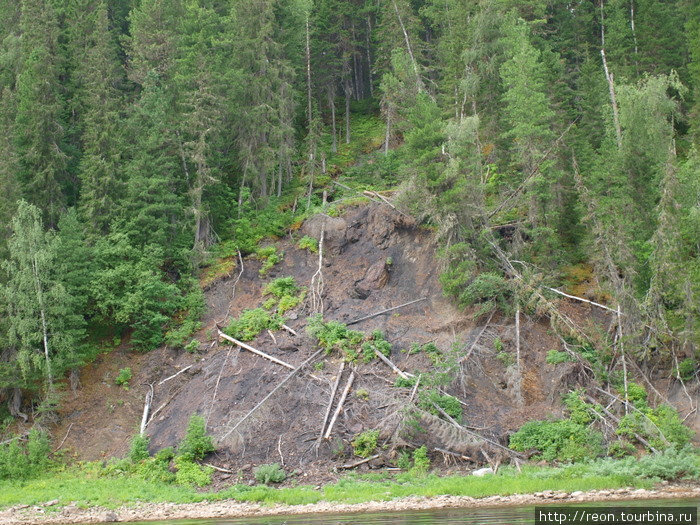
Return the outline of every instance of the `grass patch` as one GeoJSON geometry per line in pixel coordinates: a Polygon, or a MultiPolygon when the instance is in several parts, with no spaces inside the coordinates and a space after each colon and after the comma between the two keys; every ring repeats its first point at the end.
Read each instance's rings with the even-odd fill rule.
{"type": "Polygon", "coordinates": [[[218,492],[200,492],[193,487],[147,480],[140,476],[127,474],[107,475],[98,464],[87,464],[48,475],[44,478],[25,481],[0,482],[0,508],[21,504],[33,505],[55,499],[59,499],[59,505],[66,505],[74,501],[80,507],[101,506],[110,508],[147,502],[163,502],[184,503],[230,499],[240,501],[297,505],[322,501],[349,503],[358,503],[372,501],[385,501],[411,496],[460,495],[474,497],[531,493],[546,490],[582,491],[628,487],[650,488],[653,484],[650,480],[634,476],[629,470],[619,474],[597,474],[592,467],[560,468],[524,467],[522,474],[510,468],[504,468],[496,475],[482,477],[462,476],[439,477],[435,475],[418,476],[407,473],[385,480],[366,480],[349,476],[319,489],[309,486],[276,488],[261,486],[236,485],[218,492]]]}

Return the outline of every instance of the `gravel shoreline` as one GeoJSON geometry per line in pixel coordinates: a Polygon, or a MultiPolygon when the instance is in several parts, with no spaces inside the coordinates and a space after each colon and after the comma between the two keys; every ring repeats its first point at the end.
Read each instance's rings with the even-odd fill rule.
{"type": "Polygon", "coordinates": [[[389,501],[379,501],[356,504],[347,504],[322,502],[304,505],[280,505],[266,506],[254,503],[243,503],[232,500],[186,504],[162,503],[151,503],[112,510],[98,507],[83,509],[70,505],[57,509],[56,502],[48,502],[40,506],[19,505],[0,511],[0,522],[4,525],[84,524],[114,522],[151,521],[181,519],[214,519],[284,515],[406,511],[448,508],[467,508],[528,505],[558,503],[567,503],[679,498],[700,498],[700,487],[689,485],[668,485],[655,489],[619,489],[584,492],[573,492],[547,491],[524,495],[492,496],[480,499],[461,496],[412,497],[389,501]]]}

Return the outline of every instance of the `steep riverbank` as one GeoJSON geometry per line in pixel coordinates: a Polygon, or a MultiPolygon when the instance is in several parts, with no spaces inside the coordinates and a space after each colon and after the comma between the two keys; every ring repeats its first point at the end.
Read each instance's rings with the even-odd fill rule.
{"type": "Polygon", "coordinates": [[[406,511],[448,508],[471,508],[505,506],[521,506],[557,503],[608,502],[634,500],[682,498],[700,498],[700,487],[696,484],[671,484],[652,489],[640,489],[628,488],[582,492],[545,491],[527,495],[517,494],[506,496],[497,495],[481,498],[462,496],[409,497],[390,501],[372,501],[363,503],[343,504],[324,502],[302,505],[265,505],[257,503],[243,503],[233,500],[184,504],[156,503],[113,509],[98,507],[85,509],[70,505],[57,509],[53,505],[33,506],[16,506],[0,512],[0,521],[6,525],[61,524],[150,521],[182,519],[201,519],[330,513],[381,512],[406,511]]]}

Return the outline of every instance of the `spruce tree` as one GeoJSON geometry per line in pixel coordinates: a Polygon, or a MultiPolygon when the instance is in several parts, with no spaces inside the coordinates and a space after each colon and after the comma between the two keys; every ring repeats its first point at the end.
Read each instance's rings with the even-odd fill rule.
{"type": "Polygon", "coordinates": [[[63,117],[63,101],[60,90],[60,58],[58,54],[58,24],[51,4],[45,0],[23,0],[21,16],[22,46],[22,65],[17,87],[17,110],[14,130],[18,160],[18,176],[22,194],[26,200],[35,204],[41,209],[48,226],[55,226],[61,211],[66,204],[67,178],[67,156],[64,150],[65,123],[63,117]]]}

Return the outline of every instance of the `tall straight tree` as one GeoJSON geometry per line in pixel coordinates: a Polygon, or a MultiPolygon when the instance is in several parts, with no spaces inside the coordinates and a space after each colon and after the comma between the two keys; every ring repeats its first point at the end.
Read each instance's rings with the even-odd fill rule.
{"type": "Polygon", "coordinates": [[[553,138],[551,123],[554,114],[550,107],[544,84],[545,72],[540,59],[540,53],[530,42],[528,29],[523,21],[511,17],[506,28],[505,44],[512,57],[501,65],[500,72],[505,90],[503,96],[505,121],[507,128],[505,136],[513,140],[513,162],[522,174],[517,177],[519,183],[538,169],[540,174],[535,177],[536,191],[532,193],[531,219],[535,221],[539,219],[535,214],[551,196],[551,181],[546,179],[545,166],[539,166],[549,143],[553,138]]]}
{"type": "Polygon", "coordinates": [[[107,232],[109,223],[114,219],[118,201],[123,197],[123,187],[120,146],[120,94],[116,87],[123,78],[109,26],[107,6],[104,0],[88,0],[87,5],[84,0],[77,0],[76,10],[85,20],[75,28],[81,30],[79,42],[83,44],[82,49],[75,49],[81,57],[76,66],[76,75],[84,113],[82,117],[82,138],[83,154],[79,167],[81,186],[80,208],[92,232],[99,235],[107,232]]]}
{"type": "MultiPolygon", "coordinates": [[[[291,151],[288,145],[293,144],[293,121],[295,109],[294,68],[289,59],[282,54],[283,49],[276,12],[280,2],[274,0],[235,1],[232,19],[238,37],[235,51],[236,65],[242,75],[237,94],[239,110],[237,126],[237,141],[242,173],[240,185],[239,210],[245,187],[252,188],[257,195],[266,198],[273,193],[279,168],[286,170],[291,166],[291,151]]],[[[299,34],[303,35],[303,28],[299,26],[299,34]]]]}
{"type": "Polygon", "coordinates": [[[20,26],[22,34],[22,65],[17,88],[17,110],[15,124],[15,132],[19,171],[18,176],[23,196],[42,210],[48,226],[55,226],[66,201],[65,195],[67,180],[67,156],[64,151],[65,124],[63,118],[63,102],[60,90],[60,72],[58,44],[58,26],[51,3],[44,0],[23,0],[20,26]]]}

